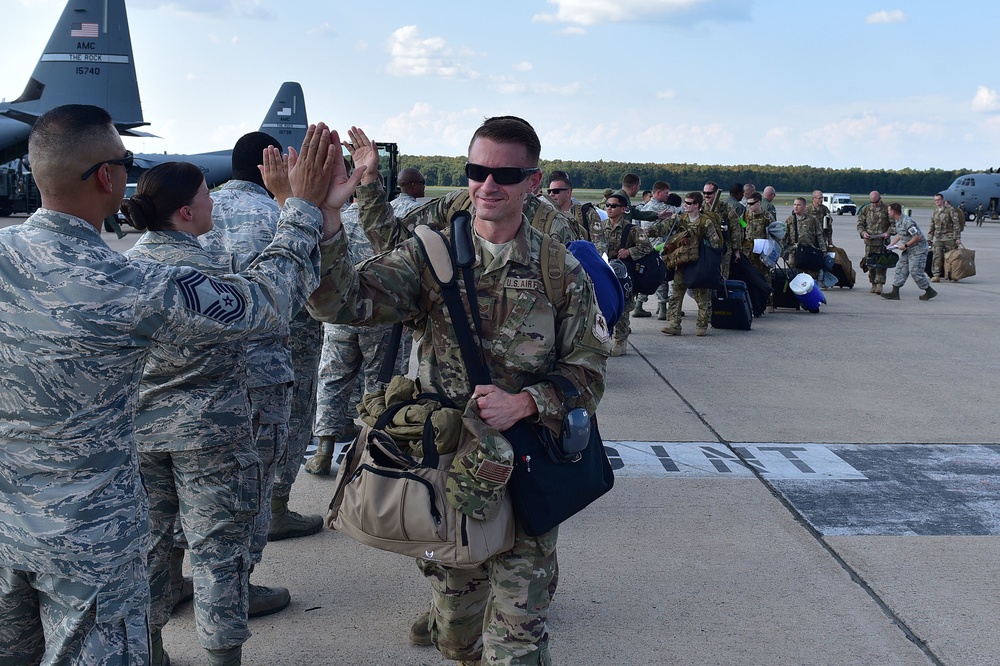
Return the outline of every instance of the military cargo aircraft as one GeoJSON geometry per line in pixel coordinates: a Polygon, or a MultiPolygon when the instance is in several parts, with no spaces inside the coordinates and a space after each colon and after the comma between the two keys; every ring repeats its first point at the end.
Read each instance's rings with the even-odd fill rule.
{"type": "MultiPolygon", "coordinates": [[[[285,82],[281,86],[262,122],[259,131],[269,134],[277,139],[286,151],[289,145],[298,149],[304,139],[308,125],[303,92],[299,82],[285,82]]],[[[158,164],[171,161],[184,161],[193,163],[200,167],[204,174],[209,188],[215,187],[230,179],[232,174],[231,160],[232,146],[229,149],[197,154],[164,154],[153,153],[135,154],[133,167],[129,174],[129,179],[134,182],[142,172],[158,164]]]]}
{"type": "Polygon", "coordinates": [[[977,208],[982,204],[982,210],[992,218],[1000,209],[1000,173],[970,173],[958,177],[947,190],[939,192],[953,206],[961,206],[970,220],[974,216],[977,208]]]}
{"type": "MultiPolygon", "coordinates": [[[[109,110],[118,131],[125,137],[151,137],[155,135],[136,129],[150,124],[143,119],[129,27],[124,0],[69,0],[22,94],[11,102],[0,102],[0,164],[0,182],[0,217],[15,212],[32,212],[40,203],[25,159],[29,133],[36,119],[49,109],[65,104],[92,104],[109,110]]],[[[273,136],[285,147],[301,145],[307,127],[306,112],[301,85],[287,81],[280,88],[259,129],[273,136]]],[[[188,155],[176,154],[137,154],[130,178],[132,182],[146,169],[165,161],[191,161],[202,169],[211,188],[231,177],[231,150],[188,155]]]]}
{"type": "Polygon", "coordinates": [[[109,111],[120,133],[125,136],[151,136],[135,129],[148,125],[143,119],[124,0],[69,0],[22,94],[11,102],[0,102],[0,163],[26,155],[28,134],[36,119],[46,111],[57,106],[71,103],[97,105],[109,111]]]}

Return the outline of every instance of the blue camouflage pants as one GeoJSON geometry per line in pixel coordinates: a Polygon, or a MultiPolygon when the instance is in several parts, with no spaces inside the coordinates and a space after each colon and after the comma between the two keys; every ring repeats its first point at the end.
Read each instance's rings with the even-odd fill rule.
{"type": "Polygon", "coordinates": [[[199,642],[205,649],[226,649],[241,645],[251,636],[247,627],[249,556],[249,530],[260,503],[260,465],[256,452],[247,446],[242,451],[226,445],[205,449],[156,453],[140,452],[139,456],[144,485],[149,496],[152,544],[148,562],[151,600],[150,615],[151,631],[158,631],[168,622],[173,605],[170,576],[170,555],[174,542],[174,523],[178,515],[186,538],[193,576],[195,621],[199,642]]]}
{"type": "Polygon", "coordinates": [[[514,545],[510,550],[496,555],[476,569],[454,569],[424,560],[417,560],[418,566],[432,585],[432,602],[429,624],[433,641],[442,655],[449,659],[472,661],[480,658],[484,664],[500,664],[505,666],[548,665],[552,663],[548,647],[547,612],[557,586],[558,574],[556,547],[558,528],[538,537],[529,537],[517,525],[514,545]]]}
{"type": "Polygon", "coordinates": [[[290,495],[291,488],[303,463],[305,451],[313,436],[313,426],[316,414],[318,370],[322,343],[322,326],[320,322],[312,321],[310,326],[294,326],[290,342],[293,370],[295,378],[292,389],[290,416],[288,423],[287,446],[286,453],[277,470],[272,494],[276,497],[286,497],[290,495]]]}
{"type": "MultiPolygon", "coordinates": [[[[360,377],[363,381],[363,391],[367,393],[375,390],[379,372],[392,326],[382,326],[367,328],[333,324],[325,324],[324,329],[323,351],[319,367],[317,391],[317,405],[314,432],[317,436],[340,437],[357,415],[357,401],[352,397],[360,377]]],[[[408,367],[412,338],[409,330],[404,330],[394,374],[405,374],[408,367]]]]}
{"type": "Polygon", "coordinates": [[[912,276],[919,289],[925,290],[931,286],[925,271],[927,248],[925,244],[922,251],[916,248],[907,250],[902,253],[896,266],[892,285],[897,288],[904,285],[908,277],[912,276]]]}
{"type": "Polygon", "coordinates": [[[252,428],[255,435],[255,442],[261,465],[261,481],[260,510],[254,518],[250,538],[250,553],[253,564],[260,563],[265,545],[272,516],[270,504],[277,470],[286,457],[288,442],[288,429],[291,407],[291,382],[250,388],[250,399],[252,418],[252,428]]]}
{"type": "Polygon", "coordinates": [[[120,566],[109,568],[101,574],[99,582],[87,582],[54,574],[27,572],[0,566],[0,666],[20,666],[76,664],[91,666],[146,666],[149,661],[149,628],[148,624],[149,592],[144,557],[120,566]]]}

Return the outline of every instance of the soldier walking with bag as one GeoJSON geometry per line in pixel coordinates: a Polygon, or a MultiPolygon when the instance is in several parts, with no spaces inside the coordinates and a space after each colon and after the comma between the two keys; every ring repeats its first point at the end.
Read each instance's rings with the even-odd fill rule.
{"type": "MultiPolygon", "coordinates": [[[[524,196],[538,187],[540,143],[532,127],[522,119],[508,116],[487,119],[470,142],[466,172],[473,204],[474,285],[468,285],[478,301],[483,332],[482,349],[494,384],[470,386],[452,322],[445,305],[433,295],[438,285],[417,242],[395,217],[377,180],[378,150],[361,130],[352,128],[350,149],[359,170],[365,169],[356,192],[362,223],[370,239],[386,239],[375,250],[393,249],[356,268],[351,262],[343,233],[323,244],[323,281],[309,302],[310,312],[324,321],[362,325],[411,321],[419,330],[418,376],[425,390],[434,391],[461,405],[474,398],[483,422],[503,433],[523,418],[545,425],[558,436],[566,410],[562,392],[544,376],[556,373],[579,389],[578,404],[593,413],[604,391],[604,369],[612,340],[588,279],[579,263],[568,252],[565,256],[564,299],[557,305],[545,294],[540,258],[543,238],[522,213],[524,196]]],[[[448,568],[428,559],[417,561],[432,587],[432,607],[413,624],[410,640],[432,642],[445,657],[465,663],[549,664],[547,612],[557,584],[556,528],[536,537],[528,536],[515,519],[515,545],[473,569],[448,568]]],[[[353,192],[344,173],[326,201],[339,207],[353,192]]],[[[434,220],[435,227],[446,228],[448,220],[434,220]]]]}

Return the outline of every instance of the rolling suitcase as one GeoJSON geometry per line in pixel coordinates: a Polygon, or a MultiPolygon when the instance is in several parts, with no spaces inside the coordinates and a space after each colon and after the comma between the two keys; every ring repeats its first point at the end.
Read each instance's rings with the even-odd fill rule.
{"type": "Polygon", "coordinates": [[[834,264],[830,272],[836,277],[838,281],[836,286],[843,288],[843,286],[852,290],[856,280],[856,274],[851,262],[844,249],[830,245],[827,250],[834,253],[834,264]]]}
{"type": "Polygon", "coordinates": [[[726,280],[722,290],[713,290],[711,325],[717,329],[750,330],[752,323],[752,310],[745,282],[733,280],[726,280]]]}
{"type": "Polygon", "coordinates": [[[773,303],[776,308],[788,308],[797,310],[800,309],[800,302],[798,298],[790,289],[789,284],[793,278],[798,274],[796,270],[789,268],[781,268],[775,267],[771,272],[772,293],[773,303]]]}

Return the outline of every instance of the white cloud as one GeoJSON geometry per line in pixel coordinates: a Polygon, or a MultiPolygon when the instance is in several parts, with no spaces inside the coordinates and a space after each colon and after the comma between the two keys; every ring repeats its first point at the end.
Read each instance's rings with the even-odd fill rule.
{"type": "Polygon", "coordinates": [[[578,94],[582,88],[579,81],[564,85],[559,85],[540,82],[526,83],[509,76],[498,75],[491,77],[492,87],[496,92],[507,95],[520,94],[529,92],[537,94],[553,96],[570,96],[578,94]]]}
{"type": "Polygon", "coordinates": [[[983,85],[979,85],[971,104],[971,111],[981,113],[1000,111],[1000,95],[994,90],[990,89],[983,85]]]}
{"type": "Polygon", "coordinates": [[[668,100],[676,98],[676,91],[672,90],[659,91],[655,93],[655,99],[666,99],[668,100]]]}
{"type": "Polygon", "coordinates": [[[307,29],[306,34],[312,36],[324,36],[333,34],[333,28],[329,22],[323,22],[323,23],[313,26],[307,29]]]}
{"type": "Polygon", "coordinates": [[[559,34],[572,35],[584,35],[588,34],[586,29],[576,26],[569,26],[558,30],[559,34]]]}
{"type": "Polygon", "coordinates": [[[733,5],[734,3],[721,0],[548,0],[550,4],[556,5],[557,9],[555,13],[541,13],[534,16],[532,20],[536,22],[557,22],[588,26],[606,23],[642,23],[686,16],[698,19],[734,20],[746,18],[750,9],[733,5]]]}
{"type": "Polygon", "coordinates": [[[866,19],[866,24],[885,24],[906,22],[908,20],[903,11],[896,9],[898,10],[889,11],[883,10],[869,15],[866,19]]]}
{"type": "Polygon", "coordinates": [[[450,111],[435,108],[430,103],[416,102],[409,110],[386,119],[371,135],[390,137],[401,146],[406,154],[425,155],[466,155],[470,137],[482,122],[485,115],[480,109],[473,108],[450,111]]]}
{"type": "Polygon", "coordinates": [[[464,63],[474,54],[466,51],[458,51],[448,46],[443,38],[439,37],[422,38],[416,25],[409,25],[398,29],[390,36],[388,44],[391,59],[386,68],[387,73],[394,76],[438,76],[444,78],[475,79],[480,75],[464,63]]]}
{"type": "Polygon", "coordinates": [[[512,67],[517,71],[524,72],[533,70],[534,68],[533,64],[527,61],[521,61],[523,62],[517,63],[512,67]]]}

